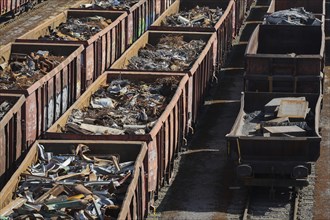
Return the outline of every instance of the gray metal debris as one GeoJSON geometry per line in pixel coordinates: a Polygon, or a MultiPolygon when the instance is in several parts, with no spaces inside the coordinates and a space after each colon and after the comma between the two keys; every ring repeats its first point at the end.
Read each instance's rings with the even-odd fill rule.
{"type": "Polygon", "coordinates": [[[28,88],[57,66],[63,61],[65,60],[65,56],[54,56],[47,51],[36,51],[29,54],[17,53],[12,53],[10,59],[8,66],[3,70],[0,69],[0,89],[7,90],[20,90],[28,88]]]}
{"type": "Polygon", "coordinates": [[[217,22],[219,21],[223,14],[223,10],[221,8],[211,9],[208,7],[202,7],[196,6],[196,7],[188,11],[181,11],[178,13],[174,15],[166,17],[165,21],[163,21],[161,25],[163,26],[180,27],[214,27],[217,22]]]}
{"type": "Polygon", "coordinates": [[[287,136],[285,137],[303,136],[307,135],[312,131],[309,124],[313,124],[313,116],[308,107],[308,103],[305,99],[305,97],[292,98],[288,97],[284,97],[282,98],[276,98],[272,100],[264,106],[264,109],[257,110],[253,112],[246,113],[244,116],[244,122],[242,126],[242,132],[241,132],[243,136],[263,136],[267,137],[274,136],[287,136]]]}
{"type": "Polygon", "coordinates": [[[7,101],[3,101],[0,105],[0,120],[2,120],[2,119],[10,109],[13,105],[13,103],[7,101]]]}
{"type": "Polygon", "coordinates": [[[80,143],[77,147],[72,149],[72,154],[62,155],[55,155],[50,152],[45,152],[43,146],[39,145],[39,157],[37,162],[29,167],[27,171],[21,174],[21,179],[14,196],[14,199],[25,199],[24,205],[14,209],[7,219],[113,219],[117,218],[121,208],[122,203],[131,180],[134,168],[134,161],[129,161],[122,163],[119,162],[119,155],[106,155],[98,156],[88,155],[89,147],[80,143]],[[48,159],[48,155],[53,155],[49,158],[48,159]]]}
{"type": "Polygon", "coordinates": [[[293,8],[286,10],[278,11],[271,14],[266,17],[266,24],[281,25],[304,25],[321,26],[322,22],[314,16],[311,12],[307,12],[303,7],[298,7],[300,8],[293,8]]]}
{"type": "Polygon", "coordinates": [[[127,10],[131,8],[134,5],[140,1],[138,0],[95,0],[94,3],[90,4],[84,4],[80,6],[83,8],[99,9],[116,10],[127,10]]]}
{"type": "Polygon", "coordinates": [[[41,40],[54,40],[77,41],[79,40],[84,41],[89,40],[93,36],[105,28],[112,23],[112,21],[103,17],[99,16],[94,16],[90,17],[74,18],[69,18],[65,23],[61,23],[55,30],[49,29],[50,34],[39,38],[41,40]]]}
{"type": "Polygon", "coordinates": [[[108,85],[102,87],[92,95],[89,107],[82,109],[74,109],[71,114],[63,131],[69,133],[97,135],[111,134],[112,135],[135,134],[139,135],[148,133],[155,124],[170,101],[177,89],[179,82],[176,78],[172,77],[158,78],[154,83],[145,83],[142,81],[114,80],[108,85]]]}
{"type": "Polygon", "coordinates": [[[129,64],[125,67],[128,69],[138,70],[171,71],[182,71],[189,70],[191,66],[194,62],[199,56],[203,49],[206,44],[203,40],[192,40],[189,42],[184,41],[182,35],[168,35],[161,38],[158,44],[155,46],[148,44],[147,43],[146,47],[140,49],[137,56],[133,57],[129,60],[129,64]]]}

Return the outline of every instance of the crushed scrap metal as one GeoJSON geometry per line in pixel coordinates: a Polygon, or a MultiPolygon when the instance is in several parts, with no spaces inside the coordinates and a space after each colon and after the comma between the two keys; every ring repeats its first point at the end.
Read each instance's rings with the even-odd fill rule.
{"type": "Polygon", "coordinates": [[[39,38],[41,40],[55,40],[76,41],[80,40],[84,41],[89,39],[96,34],[108,26],[112,23],[111,19],[107,19],[103,17],[99,16],[90,16],[92,17],[74,18],[69,18],[66,23],[61,23],[55,30],[49,29],[50,34],[39,38]]]}
{"type": "Polygon", "coordinates": [[[80,6],[83,8],[101,9],[114,10],[127,10],[131,8],[134,5],[140,1],[138,0],[94,0],[96,1],[92,4],[84,4],[80,6]]]}
{"type": "Polygon", "coordinates": [[[191,9],[188,11],[181,11],[178,13],[174,15],[166,17],[166,19],[162,22],[161,26],[182,27],[214,27],[217,22],[219,21],[223,14],[223,10],[221,8],[211,9],[208,7],[202,7],[196,6],[195,8],[191,9]]]}
{"type": "Polygon", "coordinates": [[[189,42],[184,41],[184,37],[181,35],[168,35],[161,38],[159,42],[156,46],[149,44],[139,50],[138,55],[133,57],[128,61],[129,63],[126,67],[127,69],[138,70],[170,71],[182,71],[189,70],[194,61],[196,60],[206,44],[203,40],[192,40],[189,42]]]}
{"type": "Polygon", "coordinates": [[[318,19],[311,12],[307,12],[303,7],[298,7],[300,8],[293,8],[286,10],[277,11],[271,14],[266,17],[266,24],[283,25],[306,25],[321,26],[322,22],[318,19]]]}
{"type": "Polygon", "coordinates": [[[20,90],[28,88],[61,63],[66,58],[63,56],[56,56],[52,55],[49,51],[44,51],[40,50],[35,52],[31,52],[30,54],[18,53],[12,53],[10,59],[8,66],[4,68],[5,69],[0,68],[0,89],[5,90],[20,90]]]}
{"type": "Polygon", "coordinates": [[[7,219],[87,219],[113,219],[117,218],[128,187],[132,178],[134,166],[134,161],[119,162],[120,155],[106,155],[98,156],[88,155],[89,147],[80,143],[77,147],[73,146],[71,154],[60,155],[56,155],[52,152],[46,152],[43,146],[39,145],[38,161],[30,166],[28,170],[21,174],[21,179],[14,195],[14,199],[23,199],[24,203],[19,207],[15,207],[7,219]]]}
{"type": "Polygon", "coordinates": [[[3,101],[0,105],[0,122],[5,115],[10,109],[13,105],[14,104],[8,101],[3,101]]]}
{"type": "Polygon", "coordinates": [[[75,109],[69,117],[65,128],[62,128],[62,132],[84,134],[107,134],[111,135],[134,134],[144,134],[149,132],[167,106],[177,89],[179,82],[176,78],[172,77],[159,78],[154,83],[135,82],[120,79],[114,80],[108,85],[102,87],[92,95],[89,107],[81,109],[75,109]]]}

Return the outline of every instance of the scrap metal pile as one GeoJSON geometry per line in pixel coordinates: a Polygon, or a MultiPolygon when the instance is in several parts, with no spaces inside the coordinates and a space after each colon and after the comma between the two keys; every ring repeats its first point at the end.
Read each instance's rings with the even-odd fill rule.
{"type": "Polygon", "coordinates": [[[106,134],[112,135],[135,134],[144,134],[150,131],[155,124],[175,93],[177,89],[179,82],[176,78],[171,77],[157,79],[154,83],[134,82],[127,80],[114,80],[108,85],[100,88],[91,98],[89,107],[82,109],[74,109],[65,127],[64,132],[72,133],[97,135],[106,134]]]}
{"type": "Polygon", "coordinates": [[[39,150],[38,161],[30,166],[27,171],[21,174],[21,179],[13,199],[23,200],[23,205],[14,209],[8,219],[77,219],[81,220],[98,219],[113,219],[117,218],[128,187],[132,178],[134,167],[134,161],[127,161],[119,164],[119,155],[107,155],[97,156],[88,155],[89,147],[80,143],[76,148],[73,145],[71,154],[56,155],[51,152],[45,152],[43,145],[38,145],[39,150]]]}
{"type": "Polygon", "coordinates": [[[302,7],[298,8],[290,8],[292,9],[278,11],[266,17],[266,24],[281,25],[285,24],[290,25],[306,25],[321,26],[322,22],[314,16],[311,12],[308,12],[302,7]]]}
{"type": "Polygon", "coordinates": [[[101,9],[114,10],[125,10],[129,9],[134,5],[140,1],[138,0],[95,0],[93,4],[84,4],[80,6],[83,8],[101,9]]]}
{"type": "Polygon", "coordinates": [[[148,44],[143,48],[139,49],[138,56],[133,57],[128,61],[129,63],[126,67],[127,69],[138,70],[163,71],[182,71],[189,70],[191,66],[194,62],[199,56],[203,49],[206,44],[203,40],[192,40],[189,42],[185,42],[182,35],[169,35],[161,38],[158,44],[155,46],[148,44]]]}
{"type": "Polygon", "coordinates": [[[178,13],[174,15],[166,17],[166,20],[162,22],[162,26],[181,27],[214,27],[217,22],[219,21],[223,14],[223,10],[221,8],[211,9],[208,7],[202,7],[196,6],[196,7],[188,11],[181,11],[178,13]]]}
{"type": "Polygon", "coordinates": [[[11,108],[13,105],[14,104],[8,101],[3,101],[0,105],[0,120],[2,120],[2,119],[11,108]]]}
{"type": "Polygon", "coordinates": [[[294,98],[290,97],[286,97],[284,98],[275,98],[265,105],[264,109],[248,113],[244,117],[244,123],[242,131],[242,135],[247,136],[262,136],[266,137],[279,136],[288,137],[305,136],[311,134],[312,129],[310,127],[308,122],[313,122],[313,114],[310,110],[308,101],[306,101],[305,97],[294,98]]]}
{"type": "Polygon", "coordinates": [[[39,51],[29,53],[31,54],[16,53],[12,53],[10,59],[9,65],[3,69],[0,67],[0,89],[5,90],[19,90],[26,89],[32,85],[57,66],[66,59],[64,56],[56,56],[52,55],[49,51],[45,51],[39,50],[39,51]]]}
{"type": "Polygon", "coordinates": [[[41,40],[55,40],[76,41],[80,40],[83,41],[89,40],[93,36],[104,29],[112,23],[111,19],[107,19],[103,17],[99,16],[90,16],[92,17],[74,18],[69,18],[65,23],[61,23],[55,30],[49,29],[50,34],[39,38],[41,40]]]}

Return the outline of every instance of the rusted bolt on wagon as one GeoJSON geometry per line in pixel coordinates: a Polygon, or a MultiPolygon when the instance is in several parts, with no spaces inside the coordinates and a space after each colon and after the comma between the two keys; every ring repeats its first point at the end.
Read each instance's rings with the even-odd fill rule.
{"type": "Polygon", "coordinates": [[[213,9],[208,7],[202,7],[196,6],[196,7],[187,11],[181,11],[178,13],[174,15],[166,17],[166,19],[162,22],[162,26],[179,27],[214,27],[218,21],[219,21],[223,14],[223,9],[218,7],[213,9]]]}
{"type": "Polygon", "coordinates": [[[0,69],[0,89],[5,90],[13,90],[26,89],[31,86],[49,72],[65,60],[66,56],[56,56],[52,55],[49,51],[45,51],[39,50],[40,51],[31,52],[30,54],[20,53],[11,53],[10,60],[8,66],[3,70],[0,69]]]}

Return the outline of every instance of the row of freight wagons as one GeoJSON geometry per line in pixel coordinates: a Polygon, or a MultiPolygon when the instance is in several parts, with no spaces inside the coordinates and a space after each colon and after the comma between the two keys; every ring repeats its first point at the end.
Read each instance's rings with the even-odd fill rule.
{"type": "MultiPolygon", "coordinates": [[[[166,28],[158,27],[165,14],[172,14],[183,8],[199,5],[209,5],[213,7],[214,1],[200,1],[186,2],[174,1],[168,4],[158,7],[157,1],[141,1],[129,11],[115,12],[93,10],[71,9],[28,33],[12,44],[8,50],[3,52],[3,56],[9,61],[10,54],[18,50],[29,52],[40,50],[48,50],[55,54],[67,57],[64,61],[41,79],[26,90],[9,91],[3,89],[0,93],[7,93],[24,94],[24,98],[18,95],[3,95],[3,100],[12,99],[17,103],[3,120],[7,123],[1,123],[2,144],[1,161],[4,165],[2,177],[6,182],[18,165],[17,161],[24,161],[0,195],[4,199],[0,207],[15,203],[12,199],[13,185],[17,185],[21,172],[27,168],[30,164],[35,163],[39,145],[43,145],[52,152],[61,154],[55,147],[63,144],[63,151],[68,153],[68,145],[77,145],[83,143],[89,146],[93,152],[101,153],[118,154],[126,161],[131,160],[136,161],[133,176],[119,215],[120,219],[140,218],[144,216],[156,193],[166,182],[170,181],[175,157],[185,143],[188,132],[197,122],[199,110],[209,83],[217,69],[221,68],[231,47],[233,37],[237,34],[246,12],[252,1],[226,1],[222,8],[226,8],[222,17],[213,28],[166,28]],[[74,110],[88,107],[94,94],[101,88],[119,78],[124,80],[153,82],[167,77],[173,77],[178,83],[173,96],[152,128],[144,134],[114,135],[69,134],[61,132],[59,128],[64,128],[67,120],[74,110]],[[172,34],[181,35],[185,41],[202,40],[207,44],[187,71],[136,71],[123,69],[130,59],[138,53],[139,49],[147,45],[156,45],[160,38],[172,34]],[[114,19],[113,23],[87,41],[77,42],[66,41],[54,42],[36,41],[39,37],[48,34],[49,26],[56,27],[69,16],[80,17],[99,14],[114,19]],[[155,8],[161,8],[159,18],[147,32],[142,34],[155,19],[158,15],[149,16],[148,11],[159,10],[155,8]],[[131,150],[120,151],[119,148],[129,149],[130,145],[135,146],[134,153],[130,154],[131,150]],[[55,141],[34,141],[41,137],[55,141]],[[34,143],[26,157],[27,148],[34,143]],[[72,139],[77,141],[62,141],[72,139]],[[135,144],[131,141],[141,141],[135,144]]],[[[5,208],[1,214],[9,211],[5,208]]]]}

